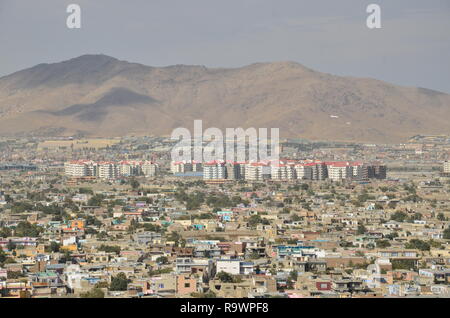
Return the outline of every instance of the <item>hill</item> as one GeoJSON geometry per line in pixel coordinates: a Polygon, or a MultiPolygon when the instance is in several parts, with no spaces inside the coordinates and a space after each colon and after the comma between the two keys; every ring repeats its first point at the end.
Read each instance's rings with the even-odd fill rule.
{"type": "Polygon", "coordinates": [[[77,135],[110,137],[128,135],[170,135],[173,128],[180,127],[192,128],[194,119],[202,119],[204,127],[217,127],[223,129],[229,127],[279,127],[281,137],[296,137],[319,140],[375,142],[401,142],[416,134],[450,134],[450,95],[428,89],[396,86],[378,80],[336,76],[315,71],[293,62],[258,63],[238,68],[229,69],[179,65],[164,67],[153,67],[122,61],[103,55],[85,55],[70,60],[52,64],[43,64],[0,78],[0,135],[77,135]]]}

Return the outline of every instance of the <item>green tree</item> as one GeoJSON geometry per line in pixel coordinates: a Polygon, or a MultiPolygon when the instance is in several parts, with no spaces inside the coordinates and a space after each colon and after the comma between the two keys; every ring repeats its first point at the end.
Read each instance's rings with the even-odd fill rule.
{"type": "Polygon", "coordinates": [[[0,237],[5,238],[12,236],[12,232],[11,229],[7,228],[8,227],[4,227],[0,229],[0,237]]]}
{"type": "Polygon", "coordinates": [[[109,253],[117,253],[115,254],[119,255],[121,251],[121,247],[119,246],[111,246],[102,244],[98,249],[99,251],[103,251],[109,253]]]}
{"type": "Polygon", "coordinates": [[[88,202],[88,206],[101,206],[103,201],[105,197],[103,195],[97,194],[90,198],[88,202]]]}
{"type": "Polygon", "coordinates": [[[266,219],[261,218],[259,215],[253,215],[249,218],[248,223],[250,227],[254,227],[258,224],[260,223],[263,224],[269,224],[269,221],[266,219]]]}
{"type": "Polygon", "coordinates": [[[204,293],[199,293],[197,292],[191,293],[191,296],[194,298],[216,298],[216,294],[212,291],[209,290],[208,292],[204,293]]]}
{"type": "Polygon", "coordinates": [[[225,283],[229,283],[233,282],[233,276],[223,271],[222,271],[217,274],[217,277],[221,282],[225,283]]]}
{"type": "Polygon", "coordinates": [[[157,263],[164,264],[168,264],[169,262],[168,258],[165,256],[161,256],[157,258],[156,261],[157,263]]]}
{"type": "Polygon", "coordinates": [[[399,211],[398,211],[391,215],[391,220],[398,221],[396,222],[401,222],[405,221],[408,217],[408,216],[405,212],[399,211]]]}
{"type": "Polygon", "coordinates": [[[80,294],[80,297],[83,298],[104,298],[105,296],[104,292],[99,288],[93,288],[93,289],[85,293],[80,294]]]}
{"type": "Polygon", "coordinates": [[[0,248],[0,265],[4,265],[3,264],[6,260],[7,258],[5,253],[4,252],[2,248],[0,248]]]}
{"type": "Polygon", "coordinates": [[[49,252],[59,252],[60,248],[60,244],[54,241],[52,241],[49,246],[46,246],[46,250],[49,252]]]}
{"type": "Polygon", "coordinates": [[[128,286],[128,284],[130,281],[125,274],[126,273],[121,272],[111,279],[110,290],[113,291],[126,291],[128,286]]]}
{"type": "Polygon", "coordinates": [[[450,225],[448,228],[444,230],[443,237],[445,239],[450,239],[450,225]]]}
{"type": "Polygon", "coordinates": [[[19,237],[38,237],[39,235],[43,230],[44,229],[39,226],[25,221],[23,221],[19,223],[15,229],[15,235],[19,237]]]}
{"type": "Polygon", "coordinates": [[[407,243],[405,244],[405,248],[410,249],[418,249],[422,251],[429,251],[430,249],[430,244],[427,242],[417,239],[412,239],[407,243]]]}
{"type": "Polygon", "coordinates": [[[357,235],[361,235],[367,232],[367,231],[366,227],[362,224],[359,224],[357,230],[357,235]]]}
{"type": "Polygon", "coordinates": [[[95,288],[99,288],[97,289],[104,288],[109,288],[109,286],[108,282],[104,281],[99,281],[101,282],[97,282],[95,285],[95,288]]]}
{"type": "Polygon", "coordinates": [[[11,251],[16,249],[16,244],[14,243],[10,240],[10,242],[9,240],[7,244],[7,248],[10,252],[11,251]]]}
{"type": "Polygon", "coordinates": [[[140,183],[134,178],[133,177],[130,181],[130,184],[133,190],[137,190],[140,186],[140,183]]]}
{"type": "Polygon", "coordinates": [[[376,246],[379,248],[386,248],[391,246],[390,242],[387,240],[377,240],[376,242],[376,246]]]}

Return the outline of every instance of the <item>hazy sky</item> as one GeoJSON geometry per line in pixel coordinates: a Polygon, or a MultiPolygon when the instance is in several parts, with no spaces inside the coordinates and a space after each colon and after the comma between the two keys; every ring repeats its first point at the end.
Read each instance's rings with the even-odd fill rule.
{"type": "Polygon", "coordinates": [[[401,85],[426,87],[450,93],[450,0],[278,0],[41,0],[0,0],[0,76],[37,64],[64,60],[88,53],[102,53],[121,59],[156,66],[179,64],[193,64],[211,67],[236,67],[257,62],[280,61],[292,60],[319,71],[341,75],[376,78],[401,85]],[[382,9],[382,29],[369,30],[366,25],[366,6],[371,3],[378,3],[382,9]],[[82,29],[71,30],[66,27],[66,6],[72,3],[80,4],[82,11],[82,29]]]}

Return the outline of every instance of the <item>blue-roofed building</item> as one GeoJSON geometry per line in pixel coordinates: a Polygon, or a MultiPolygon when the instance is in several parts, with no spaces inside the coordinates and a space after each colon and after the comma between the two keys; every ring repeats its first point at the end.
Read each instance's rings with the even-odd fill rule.
{"type": "Polygon", "coordinates": [[[216,213],[220,220],[221,219],[223,221],[228,222],[232,221],[233,217],[233,211],[217,211],[216,213]]]}

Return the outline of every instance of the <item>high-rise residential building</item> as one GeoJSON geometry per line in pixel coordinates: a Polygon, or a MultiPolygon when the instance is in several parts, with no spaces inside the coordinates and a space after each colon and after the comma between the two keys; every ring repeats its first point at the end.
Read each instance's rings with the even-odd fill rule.
{"type": "Polygon", "coordinates": [[[203,171],[203,167],[202,163],[190,161],[188,162],[177,162],[173,161],[172,163],[171,161],[171,172],[175,174],[183,173],[196,172],[201,172],[203,171]]]}
{"type": "Polygon", "coordinates": [[[243,178],[244,177],[243,168],[241,167],[245,166],[235,162],[231,162],[233,163],[226,163],[225,167],[226,171],[226,178],[230,180],[238,180],[243,178]]]}
{"type": "Polygon", "coordinates": [[[202,163],[193,161],[191,164],[192,170],[194,172],[202,172],[203,170],[203,165],[202,163]]]}
{"type": "Polygon", "coordinates": [[[313,178],[313,167],[315,167],[315,164],[307,163],[305,164],[297,164],[294,166],[296,177],[297,179],[304,180],[312,180],[313,178]]]}
{"type": "Polygon", "coordinates": [[[141,174],[141,162],[139,161],[123,161],[118,163],[118,169],[120,176],[137,176],[141,174]]]}
{"type": "Polygon", "coordinates": [[[327,165],[324,163],[315,163],[314,167],[313,165],[313,170],[312,179],[315,180],[324,180],[328,178],[328,174],[327,165]]]}
{"type": "Polygon", "coordinates": [[[146,161],[142,163],[140,167],[142,174],[147,177],[153,177],[157,175],[158,169],[158,165],[155,163],[150,161],[146,161]]]}
{"type": "Polygon", "coordinates": [[[184,166],[183,162],[178,162],[172,161],[170,167],[171,172],[174,174],[180,173],[184,173],[184,166]]]}
{"type": "Polygon", "coordinates": [[[353,179],[356,180],[360,181],[364,181],[369,179],[369,166],[365,164],[358,164],[353,167],[353,179]]]}
{"type": "Polygon", "coordinates": [[[203,179],[208,180],[221,180],[226,179],[226,172],[225,163],[215,162],[209,162],[211,163],[207,163],[203,164],[203,179]]]}
{"type": "Polygon", "coordinates": [[[82,177],[87,176],[87,168],[85,164],[83,162],[71,161],[72,162],[67,162],[64,164],[65,174],[69,176],[78,177],[82,177]]]}
{"type": "Polygon", "coordinates": [[[64,166],[66,176],[79,177],[96,176],[96,163],[92,161],[88,160],[78,160],[76,161],[70,161],[65,163],[64,166]]]}
{"type": "Polygon", "coordinates": [[[258,181],[263,180],[263,169],[265,165],[261,163],[250,163],[245,166],[245,180],[254,181],[258,181]]]}
{"type": "Polygon", "coordinates": [[[357,163],[345,162],[329,162],[331,163],[327,163],[328,177],[330,179],[334,181],[349,180],[354,178],[355,176],[354,170],[358,169],[357,168],[357,163]]]}
{"type": "Polygon", "coordinates": [[[386,179],[387,177],[387,168],[385,165],[381,165],[377,164],[378,165],[372,165],[373,173],[373,178],[378,179],[386,179]]]}
{"type": "Polygon", "coordinates": [[[98,177],[101,179],[113,179],[118,177],[119,176],[119,172],[117,166],[114,162],[99,162],[98,165],[98,177]]]}
{"type": "Polygon", "coordinates": [[[272,164],[271,167],[271,178],[274,180],[286,180],[287,178],[286,165],[282,164],[272,164]]]}
{"type": "Polygon", "coordinates": [[[349,162],[334,162],[327,164],[327,166],[328,178],[334,181],[339,181],[347,179],[351,179],[353,176],[353,166],[351,166],[349,162]]]}
{"type": "Polygon", "coordinates": [[[294,166],[290,164],[285,164],[279,163],[277,164],[271,164],[270,169],[271,167],[271,179],[276,180],[291,180],[296,178],[296,173],[295,168],[294,166]]]}

